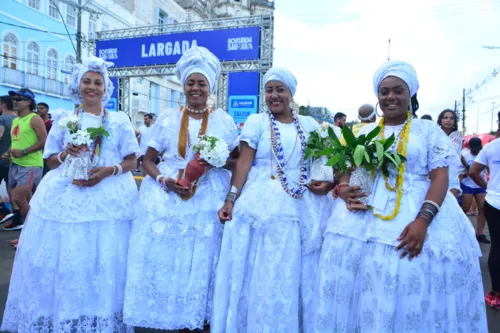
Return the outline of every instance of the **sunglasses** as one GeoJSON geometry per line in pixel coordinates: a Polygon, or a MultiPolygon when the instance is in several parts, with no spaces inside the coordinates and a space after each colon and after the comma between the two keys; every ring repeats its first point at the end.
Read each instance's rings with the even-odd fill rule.
{"type": "Polygon", "coordinates": [[[26,101],[31,99],[27,97],[18,96],[15,96],[11,98],[13,99],[11,100],[16,101],[26,101]]]}

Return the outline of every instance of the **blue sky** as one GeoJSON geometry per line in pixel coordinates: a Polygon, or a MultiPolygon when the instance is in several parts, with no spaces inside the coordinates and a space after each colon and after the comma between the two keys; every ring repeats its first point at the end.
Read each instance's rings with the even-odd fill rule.
{"type": "Polygon", "coordinates": [[[472,94],[474,103],[467,103],[466,132],[482,132],[490,130],[492,102],[496,102],[496,112],[500,111],[500,74],[483,84],[483,80],[490,77],[495,68],[500,68],[500,50],[488,50],[481,47],[487,45],[500,47],[500,0],[310,0],[306,1],[292,0],[276,0],[275,23],[275,42],[274,64],[289,68],[298,78],[298,89],[295,99],[300,104],[328,107],[332,112],[341,111],[348,114],[351,119],[355,117],[358,106],[365,103],[377,103],[372,87],[372,76],[377,67],[388,58],[388,40],[391,39],[391,59],[408,61],[416,68],[420,82],[419,98],[420,106],[419,115],[430,114],[436,118],[438,113],[445,108],[453,108],[455,100],[461,98],[463,88],[474,88],[478,83],[481,87],[472,94]]]}

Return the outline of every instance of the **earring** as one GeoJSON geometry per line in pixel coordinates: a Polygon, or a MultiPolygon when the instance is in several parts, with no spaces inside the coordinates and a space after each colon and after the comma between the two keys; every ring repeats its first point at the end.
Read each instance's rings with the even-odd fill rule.
{"type": "Polygon", "coordinates": [[[214,108],[215,110],[216,102],[212,97],[209,97],[206,104],[207,106],[208,107],[213,110],[214,108]],[[208,103],[211,99],[212,102],[209,106],[209,103],[208,103]]]}
{"type": "Polygon", "coordinates": [[[379,103],[376,103],[375,107],[375,111],[378,117],[383,117],[384,116],[382,111],[382,115],[379,115],[378,113],[378,109],[379,103]]]}

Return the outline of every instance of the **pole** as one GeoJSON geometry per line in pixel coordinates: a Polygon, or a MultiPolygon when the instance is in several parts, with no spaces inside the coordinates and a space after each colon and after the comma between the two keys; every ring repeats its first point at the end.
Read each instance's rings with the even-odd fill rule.
{"type": "Polygon", "coordinates": [[[463,89],[463,93],[462,106],[462,114],[463,118],[462,121],[463,133],[464,135],[466,131],[465,120],[466,116],[465,115],[465,110],[466,112],[465,105],[465,89],[463,89]]]}
{"type": "Polygon", "coordinates": [[[491,120],[491,124],[490,133],[493,132],[493,128],[494,114],[495,104],[497,103],[493,102],[492,103],[492,107],[491,120]]]}
{"type": "Polygon", "coordinates": [[[457,112],[457,102],[455,99],[455,105],[454,110],[456,114],[457,112]]]}
{"type": "Polygon", "coordinates": [[[78,0],[77,11],[77,41],[76,62],[78,63],[82,63],[81,59],[82,37],[82,0],[78,0]]]}
{"type": "Polygon", "coordinates": [[[391,44],[391,39],[389,39],[388,42],[388,56],[387,60],[390,61],[391,44]]]}

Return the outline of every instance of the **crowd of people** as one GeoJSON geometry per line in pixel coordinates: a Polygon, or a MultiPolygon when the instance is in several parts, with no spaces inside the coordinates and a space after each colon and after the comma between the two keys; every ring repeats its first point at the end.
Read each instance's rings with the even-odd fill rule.
{"type": "MultiPolygon", "coordinates": [[[[219,59],[206,48],[196,46],[183,54],[176,67],[176,74],[185,89],[186,105],[162,112],[154,123],[151,115],[145,115],[144,127],[135,132],[127,115],[104,109],[114,89],[108,74],[109,63],[94,56],[74,68],[68,92],[78,108],[58,114],[54,121],[76,116],[78,129],[103,126],[110,135],[97,137],[89,147],[94,167],[86,180],[76,181],[63,175],[64,163],[82,154],[82,147],[73,145],[67,128],[56,126],[46,128],[48,106],[42,104],[34,115],[35,96],[27,89],[11,92],[15,112],[4,111],[5,120],[0,117],[0,134],[11,133],[12,139],[4,153],[9,187],[13,189],[13,223],[24,226],[17,249],[1,330],[16,332],[132,332],[134,327],[187,331],[292,333],[331,332],[487,332],[485,303],[500,310],[500,230],[497,219],[500,215],[500,159],[497,140],[483,148],[473,139],[464,151],[456,117],[450,109],[443,111],[437,122],[417,118],[419,80],[411,64],[388,60],[374,73],[373,88],[378,100],[377,106],[361,105],[355,135],[365,135],[379,125],[381,138],[395,136],[391,150],[405,156],[406,161],[386,177],[377,171],[370,202],[365,204],[359,187],[350,185],[350,173],[342,174],[322,165],[324,174],[312,176],[312,160],[305,156],[308,137],[321,127],[312,117],[299,115],[291,106],[298,85],[295,76],[285,68],[273,67],[262,77],[268,111],[249,116],[240,134],[228,112],[207,105],[222,71],[219,59]],[[226,144],[230,153],[224,166],[216,167],[196,153],[195,146],[205,136],[226,144]],[[493,290],[484,296],[479,260],[481,253],[478,242],[485,242],[484,222],[487,221],[492,243],[489,264],[493,290]],[[203,175],[188,186],[183,184],[189,162],[195,159],[204,167],[203,175]],[[473,198],[477,203],[480,214],[476,233],[466,215],[473,198]],[[132,172],[139,168],[139,160],[146,175],[138,191],[132,172]],[[42,178],[44,158],[50,171],[42,178]]],[[[335,115],[334,131],[340,139],[347,115],[335,115]]]]}

